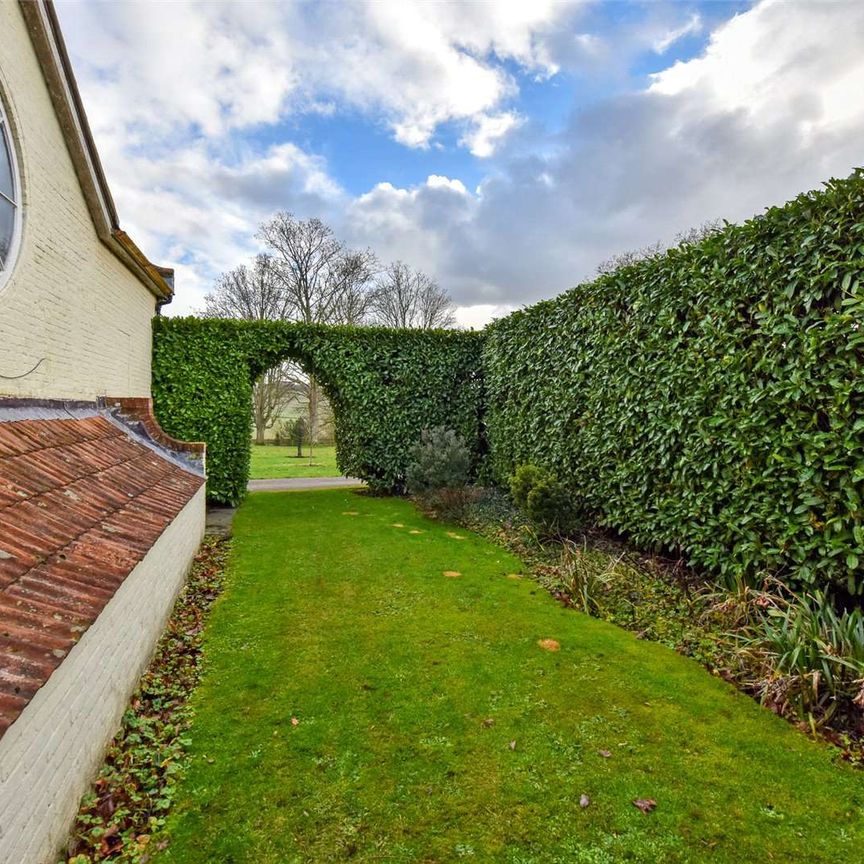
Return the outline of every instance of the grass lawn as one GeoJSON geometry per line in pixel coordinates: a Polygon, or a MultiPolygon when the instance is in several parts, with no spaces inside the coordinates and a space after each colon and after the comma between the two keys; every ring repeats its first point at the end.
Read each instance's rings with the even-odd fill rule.
{"type": "Polygon", "coordinates": [[[310,458],[307,447],[303,447],[304,458],[296,457],[297,448],[288,446],[264,445],[252,444],[250,479],[257,479],[303,477],[339,477],[341,473],[336,465],[335,446],[316,446],[310,458]]]}
{"type": "Polygon", "coordinates": [[[481,538],[423,519],[407,502],[338,491],[252,494],[237,514],[232,565],[206,634],[204,679],[194,697],[190,766],[168,827],[171,844],[152,861],[269,864],[300,862],[504,862],[508,864],[613,864],[617,862],[830,862],[858,860],[864,840],[864,775],[832,763],[830,749],[812,741],[688,659],[605,623],[562,608],[531,580],[514,578],[519,562],[481,538]],[[633,805],[633,799],[655,799],[657,809],[646,814],[633,805]],[[537,643],[557,639],[561,650],[548,652],[537,643]]]}

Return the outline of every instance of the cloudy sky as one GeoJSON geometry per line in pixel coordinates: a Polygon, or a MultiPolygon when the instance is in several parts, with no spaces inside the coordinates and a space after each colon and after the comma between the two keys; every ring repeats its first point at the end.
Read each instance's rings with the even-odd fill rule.
{"type": "Polygon", "coordinates": [[[454,295],[462,324],[480,326],[493,315],[557,293],[590,276],[611,253],[673,238],[677,232],[711,219],[739,220],[864,163],[864,2],[590,2],[586,0],[411,3],[407,0],[316,2],[105,2],[59,0],[60,18],[93,130],[124,226],[153,260],[178,269],[174,314],[197,309],[215,277],[255,253],[254,227],[276,209],[323,218],[351,245],[371,246],[383,261],[400,258],[433,275],[454,295]]]}

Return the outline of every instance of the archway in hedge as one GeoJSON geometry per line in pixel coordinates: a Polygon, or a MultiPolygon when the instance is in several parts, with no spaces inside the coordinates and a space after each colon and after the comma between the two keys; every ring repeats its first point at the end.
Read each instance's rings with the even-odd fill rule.
{"type": "Polygon", "coordinates": [[[201,440],[207,443],[208,495],[212,501],[235,504],[245,496],[251,449],[251,404],[253,383],[264,371],[285,360],[295,361],[318,380],[334,411],[337,462],[341,472],[364,479],[376,491],[402,491],[410,451],[424,428],[445,424],[462,434],[478,461],[483,449],[481,352],[482,334],[473,332],[408,330],[213,319],[159,317],[154,320],[153,395],[155,413],[166,432],[183,440],[201,440]]]}

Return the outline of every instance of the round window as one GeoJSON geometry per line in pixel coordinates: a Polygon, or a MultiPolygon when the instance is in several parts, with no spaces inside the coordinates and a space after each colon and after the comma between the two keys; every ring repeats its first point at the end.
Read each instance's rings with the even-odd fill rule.
{"type": "Polygon", "coordinates": [[[9,276],[14,263],[20,234],[21,214],[21,193],[11,132],[2,102],[0,100],[0,288],[5,283],[9,276]]]}

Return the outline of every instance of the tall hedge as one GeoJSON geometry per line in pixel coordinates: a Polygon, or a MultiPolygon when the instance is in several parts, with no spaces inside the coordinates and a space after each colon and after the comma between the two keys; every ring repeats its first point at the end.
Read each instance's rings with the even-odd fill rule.
{"type": "Polygon", "coordinates": [[[860,592],[864,584],[864,251],[864,173],[860,171],[738,226],[731,225],[701,242],[625,268],[498,321],[488,328],[483,362],[489,397],[488,423],[493,462],[500,478],[520,462],[536,462],[558,472],[590,515],[627,533],[639,544],[680,550],[694,563],[730,578],[772,572],[800,584],[830,581],[860,592]]]}
{"type": "Polygon", "coordinates": [[[337,463],[344,473],[364,479],[376,490],[402,491],[410,448],[419,440],[422,428],[445,424],[457,430],[468,442],[476,466],[482,452],[480,351],[482,335],[470,332],[401,330],[209,319],[161,317],[154,319],[153,392],[155,412],[163,428],[176,438],[207,441],[208,496],[217,502],[236,503],[244,497],[249,470],[252,414],[251,403],[252,384],[261,373],[282,360],[295,360],[317,377],[334,410],[337,463]]]}

